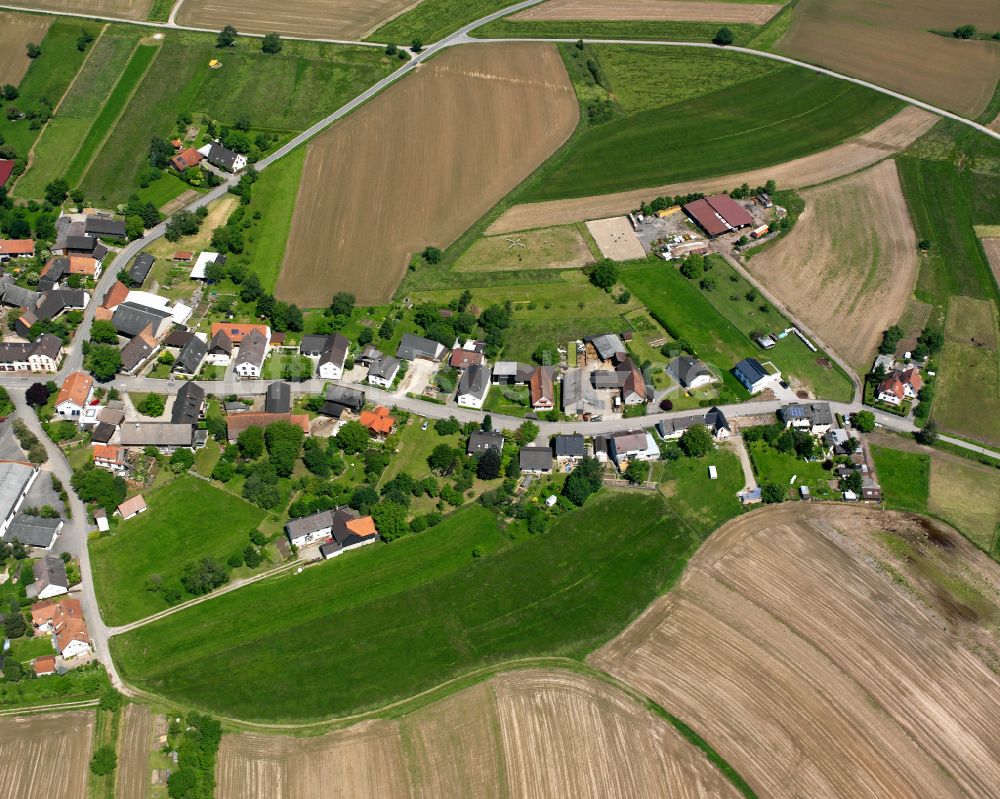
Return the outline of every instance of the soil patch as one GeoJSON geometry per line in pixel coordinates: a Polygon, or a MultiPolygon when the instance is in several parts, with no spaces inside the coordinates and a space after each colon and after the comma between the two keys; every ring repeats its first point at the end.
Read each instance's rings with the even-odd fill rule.
{"type": "Polygon", "coordinates": [[[626,261],[643,258],[647,255],[627,218],[620,216],[586,222],[586,226],[604,257],[616,261],[626,261]]]}
{"type": "Polygon", "coordinates": [[[94,723],[94,712],[88,711],[35,716],[0,718],[0,796],[21,799],[83,799],[86,793],[94,723]]]}
{"type": "Polygon", "coordinates": [[[5,84],[19,85],[31,63],[26,53],[26,46],[29,42],[40,43],[43,39],[53,20],[51,16],[15,14],[7,12],[0,12],[0,85],[5,84]]]}

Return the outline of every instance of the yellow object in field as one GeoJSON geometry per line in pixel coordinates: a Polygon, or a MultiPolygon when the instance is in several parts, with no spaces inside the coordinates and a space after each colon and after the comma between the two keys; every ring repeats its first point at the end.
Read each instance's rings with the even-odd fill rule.
{"type": "Polygon", "coordinates": [[[209,69],[217,69],[222,66],[222,62],[216,59],[212,59],[209,63],[209,69]]]}
{"type": "Polygon", "coordinates": [[[661,218],[661,219],[680,211],[680,205],[676,205],[669,208],[662,210],[656,212],[657,217],[661,218]]]}

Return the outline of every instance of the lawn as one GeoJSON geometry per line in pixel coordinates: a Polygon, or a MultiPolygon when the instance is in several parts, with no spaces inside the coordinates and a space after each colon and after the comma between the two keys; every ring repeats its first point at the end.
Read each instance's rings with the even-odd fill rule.
{"type": "MultiPolygon", "coordinates": [[[[750,81],[680,103],[653,108],[583,130],[532,178],[520,200],[535,201],[589,196],[737,172],[782,163],[832,146],[876,126],[901,108],[899,102],[852,84],[789,67],[750,81]]],[[[657,70],[657,64],[651,58],[648,69],[657,70]]]]}
{"type": "Polygon", "coordinates": [[[10,656],[23,663],[32,660],[37,657],[56,654],[55,653],[51,636],[38,637],[15,639],[11,641],[10,656]]]}
{"type": "Polygon", "coordinates": [[[210,477],[221,456],[221,447],[218,442],[211,438],[207,441],[206,445],[197,451],[195,461],[195,468],[198,473],[206,477],[210,477]]]}
{"type": "Polygon", "coordinates": [[[762,441],[747,443],[754,470],[760,483],[772,482],[794,492],[795,497],[799,496],[799,486],[807,484],[813,497],[826,497],[837,496],[837,492],[830,489],[828,482],[833,476],[833,472],[824,470],[820,462],[808,462],[792,454],[786,454],[762,441]],[[795,482],[791,483],[794,476],[795,482]]]}
{"type": "Polygon", "coordinates": [[[927,512],[929,491],[930,457],[922,454],[901,451],[884,447],[872,446],[871,450],[879,483],[882,488],[886,507],[903,510],[922,512],[927,512]]]}
{"type": "Polygon", "coordinates": [[[932,417],[942,428],[994,446],[1000,445],[1000,360],[996,351],[983,347],[946,341],[939,359],[941,365],[932,413],[932,417]]]}
{"type": "Polygon", "coordinates": [[[707,456],[700,458],[682,457],[676,460],[654,463],[651,477],[661,484],[660,490],[667,499],[667,503],[677,516],[687,521],[698,534],[705,537],[725,522],[743,511],[736,494],[746,486],[739,457],[727,448],[719,447],[707,456]],[[714,481],[709,477],[708,470],[709,465],[716,466],[718,477],[714,481]]]}
{"type": "Polygon", "coordinates": [[[380,483],[386,483],[397,475],[404,472],[419,480],[431,474],[427,459],[435,447],[443,443],[453,447],[464,447],[464,436],[457,434],[441,436],[435,430],[431,423],[426,431],[420,429],[425,420],[418,416],[413,416],[399,435],[397,446],[397,453],[392,459],[382,475],[380,483]]]}
{"type": "Polygon", "coordinates": [[[188,704],[239,717],[272,720],[303,720],[342,715],[410,696],[470,670],[513,658],[547,654],[581,657],[613,636],[677,579],[698,542],[663,516],[662,498],[655,494],[604,492],[579,511],[561,517],[549,532],[503,548],[494,518],[485,509],[472,505],[426,533],[348,555],[302,573],[264,582],[218,598],[112,640],[112,650],[125,679],[135,685],[188,704]],[[350,679],[330,681],[330,674],[350,675],[350,679]]]}
{"type": "Polygon", "coordinates": [[[952,523],[976,545],[988,552],[993,548],[1000,520],[1000,470],[962,461],[956,458],[935,453],[931,458],[929,510],[952,523]]]}
{"type": "Polygon", "coordinates": [[[486,272],[515,270],[580,267],[594,260],[576,225],[539,229],[508,236],[486,236],[476,239],[470,248],[459,257],[453,267],[456,272],[486,272]]]}
{"type": "Polygon", "coordinates": [[[392,42],[408,45],[416,38],[420,38],[425,45],[443,38],[453,31],[482,17],[510,5],[510,0],[423,0],[419,4],[378,28],[366,38],[370,41],[380,42],[392,42]]]}
{"type": "Polygon", "coordinates": [[[157,574],[167,583],[177,582],[185,563],[207,557],[215,557],[223,561],[233,552],[242,550],[248,541],[249,532],[257,527],[265,515],[263,511],[201,479],[185,475],[146,495],[149,511],[119,525],[116,534],[94,540],[89,544],[94,566],[95,585],[105,619],[111,625],[130,622],[164,609],[165,604],[160,594],[146,590],[146,584],[150,577],[157,574]]]}

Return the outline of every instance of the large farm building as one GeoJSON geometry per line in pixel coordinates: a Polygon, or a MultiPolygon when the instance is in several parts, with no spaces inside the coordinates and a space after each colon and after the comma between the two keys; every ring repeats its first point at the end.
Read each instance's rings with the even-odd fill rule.
{"type": "Polygon", "coordinates": [[[683,206],[684,212],[711,237],[716,237],[734,230],[753,225],[754,221],[749,212],[726,194],[720,194],[691,202],[683,206]]]}

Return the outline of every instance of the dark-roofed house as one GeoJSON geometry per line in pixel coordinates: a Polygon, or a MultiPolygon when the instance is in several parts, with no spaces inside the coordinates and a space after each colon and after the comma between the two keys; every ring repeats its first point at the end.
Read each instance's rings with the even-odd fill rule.
{"type": "Polygon", "coordinates": [[[202,415],[205,404],[206,394],[205,389],[193,382],[187,381],[179,390],[175,398],[171,413],[171,424],[193,425],[197,424],[202,415]]]}
{"type": "Polygon", "coordinates": [[[195,336],[195,332],[182,328],[175,328],[161,342],[162,346],[180,349],[187,345],[190,340],[195,336]]]}
{"type": "Polygon", "coordinates": [[[101,421],[94,429],[91,435],[91,439],[92,443],[107,444],[111,439],[116,431],[116,426],[111,423],[101,421]]]}
{"type": "Polygon", "coordinates": [[[704,419],[704,424],[714,436],[719,439],[728,438],[731,432],[729,424],[722,410],[718,406],[714,406],[706,412],[704,419]]]}
{"type": "Polygon", "coordinates": [[[181,349],[171,369],[175,372],[191,375],[196,375],[208,352],[208,344],[201,338],[193,335],[181,349]]]}
{"type": "Polygon", "coordinates": [[[644,430],[624,431],[612,433],[608,438],[607,453],[611,460],[620,468],[624,460],[654,460],[659,458],[659,448],[653,436],[644,430]]]}
{"type": "Polygon", "coordinates": [[[366,380],[368,383],[385,389],[389,389],[399,371],[401,365],[399,359],[387,356],[370,364],[366,380]]]}
{"type": "Polygon", "coordinates": [[[65,241],[65,247],[63,248],[67,254],[92,254],[96,249],[99,244],[98,240],[89,236],[83,235],[67,235],[65,241]]]}
{"type": "Polygon", "coordinates": [[[598,414],[603,412],[604,406],[594,387],[582,369],[576,368],[569,368],[564,375],[561,387],[561,398],[563,412],[569,415],[598,414]]]}
{"type": "Polygon", "coordinates": [[[3,541],[8,544],[18,542],[26,546],[47,550],[52,548],[58,535],[64,526],[64,521],[58,518],[54,519],[19,514],[14,517],[3,536],[3,541]]]}
{"type": "Polygon", "coordinates": [[[218,330],[212,337],[209,343],[207,359],[210,364],[224,366],[229,364],[231,357],[233,346],[232,340],[224,330],[218,330]]]}
{"type": "Polygon", "coordinates": [[[485,452],[488,449],[495,449],[499,452],[503,450],[504,440],[501,433],[494,431],[476,431],[471,434],[467,446],[467,454],[472,455],[485,452]]]}
{"type": "Polygon", "coordinates": [[[737,362],[732,371],[733,375],[749,390],[751,394],[755,394],[765,389],[773,381],[774,377],[756,358],[749,357],[737,362]]]}
{"type": "Polygon", "coordinates": [[[132,374],[150,357],[157,348],[157,343],[152,334],[152,325],[148,325],[123,346],[121,350],[122,369],[125,373],[132,374]]]}
{"type": "Polygon", "coordinates": [[[151,333],[154,339],[161,339],[172,322],[172,316],[169,311],[148,307],[127,300],[116,307],[111,320],[117,332],[121,335],[129,337],[136,336],[148,326],[151,326],[151,333]]]}
{"type": "Polygon", "coordinates": [[[687,416],[668,419],[656,423],[655,428],[660,437],[665,440],[675,440],[680,438],[688,428],[698,425],[703,425],[718,439],[727,439],[731,431],[723,412],[716,406],[703,414],[692,414],[687,416]]]}
{"type": "Polygon", "coordinates": [[[325,559],[336,556],[345,551],[376,542],[379,538],[372,516],[361,516],[351,508],[345,506],[330,510],[325,510],[307,517],[291,520],[286,525],[286,533],[290,542],[299,548],[320,541],[326,541],[321,547],[321,553],[325,559]]]}
{"type": "Polygon", "coordinates": [[[289,383],[280,381],[276,381],[269,384],[266,391],[265,402],[265,412],[270,413],[288,413],[291,409],[291,387],[289,383]]]}
{"type": "Polygon", "coordinates": [[[826,403],[792,403],[782,407],[779,412],[779,416],[784,423],[786,427],[804,430],[816,435],[824,434],[834,426],[834,417],[830,405],[826,403]]]}
{"type": "Polygon", "coordinates": [[[303,336],[299,347],[300,355],[314,357],[320,356],[326,348],[329,336],[325,335],[308,334],[303,336]]]}
{"type": "Polygon", "coordinates": [[[5,275],[0,279],[0,286],[3,290],[3,302],[8,305],[16,307],[27,308],[33,308],[37,303],[42,295],[38,292],[34,291],[15,285],[9,276],[5,275]]]}
{"type": "Polygon", "coordinates": [[[247,166],[247,159],[246,155],[237,153],[225,147],[217,141],[213,141],[210,145],[200,148],[199,152],[206,157],[210,164],[233,173],[239,172],[247,166]]]}
{"type": "Polygon", "coordinates": [[[557,460],[564,461],[570,460],[570,461],[582,459],[586,454],[585,440],[583,434],[561,434],[556,436],[551,440],[553,453],[557,460]]]}
{"type": "Polygon", "coordinates": [[[473,364],[463,372],[459,384],[456,399],[459,406],[477,409],[482,408],[488,394],[490,386],[490,367],[480,364],[473,364]]]}
{"type": "Polygon", "coordinates": [[[339,419],[345,410],[356,414],[360,413],[365,403],[365,392],[340,386],[329,386],[326,392],[324,404],[319,412],[324,415],[339,419]]]}
{"type": "Polygon", "coordinates": [[[500,361],[495,364],[492,371],[491,382],[497,385],[528,385],[535,370],[534,366],[511,361],[500,361]]]}
{"type": "Polygon", "coordinates": [[[368,366],[386,356],[372,344],[368,344],[363,348],[361,353],[357,356],[356,363],[363,365],[368,366]]]}
{"type": "Polygon", "coordinates": [[[62,340],[52,334],[44,333],[33,342],[6,342],[0,343],[0,372],[11,371],[54,372],[57,370],[62,350],[62,340]]]}
{"type": "Polygon", "coordinates": [[[668,373],[685,389],[695,389],[715,381],[715,377],[703,362],[688,355],[682,355],[670,362],[667,368],[668,373]]]}
{"type": "Polygon", "coordinates": [[[259,378],[261,373],[268,346],[268,339],[257,330],[251,330],[248,334],[244,335],[239,347],[238,353],[234,363],[234,371],[238,376],[246,378],[259,378]]]}
{"type": "Polygon", "coordinates": [[[151,269],[155,262],[154,257],[148,253],[140,253],[136,258],[127,274],[129,279],[133,286],[141,286],[148,276],[151,269]]]}
{"type": "Polygon", "coordinates": [[[397,350],[396,357],[403,360],[414,360],[418,359],[439,360],[442,356],[445,350],[444,346],[436,341],[411,334],[404,334],[397,350]]]}
{"type": "Polygon", "coordinates": [[[553,465],[553,457],[551,449],[546,446],[526,446],[521,448],[519,455],[519,464],[522,472],[538,474],[551,473],[553,465]]]}
{"type": "Polygon", "coordinates": [[[68,309],[82,309],[86,307],[89,297],[83,290],[57,289],[44,293],[34,309],[34,314],[39,321],[48,321],[54,319],[68,309]]]}
{"type": "Polygon", "coordinates": [[[148,446],[155,446],[161,453],[169,454],[180,448],[192,448],[194,443],[194,429],[192,425],[187,423],[159,422],[127,422],[121,426],[121,442],[123,446],[143,449],[148,446]]]}
{"type": "Polygon", "coordinates": [[[87,216],[85,222],[85,231],[87,235],[94,237],[99,237],[126,238],[126,227],[124,221],[107,217],[99,216],[87,216]]]}
{"type": "Polygon", "coordinates": [[[337,333],[328,337],[319,356],[318,369],[319,378],[330,380],[341,380],[350,345],[349,340],[343,335],[337,333]]]}
{"type": "MultiPolygon", "coordinates": [[[[69,589],[69,581],[65,565],[60,557],[48,554],[32,563],[34,582],[26,588],[27,598],[40,601],[68,593],[69,589]]],[[[51,519],[41,519],[37,521],[52,522],[60,522],[61,527],[61,520],[51,519]]]]}

